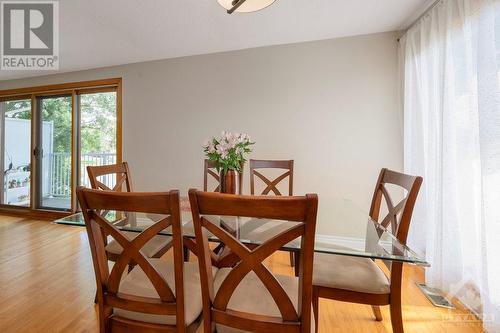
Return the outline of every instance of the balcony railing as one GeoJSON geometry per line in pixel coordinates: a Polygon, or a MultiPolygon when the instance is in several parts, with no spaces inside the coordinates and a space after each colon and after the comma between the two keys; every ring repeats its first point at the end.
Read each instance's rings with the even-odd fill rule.
{"type": "MultiPolygon", "coordinates": [[[[51,153],[49,156],[50,195],[54,197],[69,197],[71,194],[71,153],[51,153]]],[[[96,166],[112,164],[116,164],[116,154],[112,153],[96,153],[89,153],[81,155],[79,179],[79,184],[90,188],[90,184],[86,169],[87,166],[96,166]]],[[[116,181],[116,175],[106,175],[99,180],[108,187],[112,187],[116,181]]]]}

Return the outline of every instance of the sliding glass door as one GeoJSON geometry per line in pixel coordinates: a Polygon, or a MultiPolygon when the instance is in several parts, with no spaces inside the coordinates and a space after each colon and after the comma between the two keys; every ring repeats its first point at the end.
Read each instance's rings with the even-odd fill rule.
{"type": "Polygon", "coordinates": [[[2,167],[1,187],[2,189],[0,202],[5,205],[26,207],[30,207],[31,189],[31,123],[32,119],[31,102],[30,98],[1,102],[0,107],[1,112],[3,129],[1,138],[3,154],[0,158],[3,162],[2,167]]]}
{"type": "MultiPolygon", "coordinates": [[[[117,163],[117,114],[116,91],[108,92],[91,92],[87,93],[83,92],[78,95],[79,115],[79,171],[78,184],[83,186],[90,187],[90,184],[86,169],[87,166],[97,166],[113,164],[117,163]]],[[[116,181],[115,175],[107,175],[98,180],[112,189],[116,181]]]]}
{"type": "Polygon", "coordinates": [[[39,186],[38,187],[38,208],[61,210],[71,210],[72,182],[72,94],[67,95],[42,97],[38,98],[39,115],[39,121],[37,125],[38,133],[38,142],[35,152],[38,163],[39,186]]]}
{"type": "MultiPolygon", "coordinates": [[[[37,214],[55,216],[60,214],[46,211],[73,212],[78,209],[75,190],[78,185],[90,186],[86,167],[113,164],[121,161],[121,79],[117,78],[19,89],[0,90],[0,189],[0,211],[23,210],[29,213],[33,210],[41,210],[37,214]]],[[[116,184],[116,176],[108,176],[99,180],[111,188],[116,184]]]]}

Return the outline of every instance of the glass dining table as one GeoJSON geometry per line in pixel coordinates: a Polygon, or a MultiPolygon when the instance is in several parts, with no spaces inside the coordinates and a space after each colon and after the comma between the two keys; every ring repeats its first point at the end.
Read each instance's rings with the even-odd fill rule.
{"type": "MultiPolygon", "coordinates": [[[[332,216],[328,222],[318,219],[317,225],[329,223],[333,226],[330,231],[316,233],[315,252],[338,255],[344,255],[400,262],[423,266],[430,266],[427,261],[401,242],[387,229],[369,217],[368,213],[357,207],[346,199],[334,205],[332,216]]],[[[293,222],[247,217],[221,216],[204,216],[213,222],[217,223],[242,243],[254,246],[260,245],[266,240],[288,229],[297,222],[293,222]]],[[[114,211],[105,212],[103,217],[122,231],[141,232],[166,216],[164,215],[134,212],[114,211]]],[[[182,231],[184,237],[194,239],[195,235],[188,198],[181,198],[181,211],[182,231]]],[[[54,223],[81,226],[85,226],[84,215],[80,212],[54,221],[54,223]]],[[[300,251],[300,239],[296,239],[282,247],[283,251],[300,251]]],[[[171,228],[163,229],[159,234],[172,236],[171,228]]],[[[213,242],[220,242],[214,235],[209,235],[209,240],[213,242]]]]}

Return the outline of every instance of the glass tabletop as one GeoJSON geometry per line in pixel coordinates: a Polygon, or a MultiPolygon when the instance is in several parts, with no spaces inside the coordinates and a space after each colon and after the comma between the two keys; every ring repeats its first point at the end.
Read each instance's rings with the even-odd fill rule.
{"type": "MultiPolygon", "coordinates": [[[[430,266],[427,262],[408,247],[400,243],[391,232],[372,219],[363,211],[352,205],[342,205],[342,212],[335,215],[331,222],[338,227],[328,233],[316,233],[315,252],[340,255],[344,255],[403,262],[424,266],[430,266]]],[[[258,245],[270,238],[292,227],[296,222],[254,218],[248,217],[216,216],[203,216],[221,227],[245,244],[258,245]]],[[[105,213],[105,219],[124,231],[141,232],[167,215],[151,214],[134,212],[110,211],[105,213]]],[[[183,237],[195,238],[191,213],[185,203],[181,206],[181,214],[183,237]]],[[[84,226],[84,220],[82,212],[55,221],[54,223],[84,226]]],[[[300,249],[300,238],[289,243],[281,249],[291,251],[300,249]]],[[[171,235],[171,228],[161,230],[160,234],[171,235]]],[[[213,235],[209,235],[210,241],[216,242],[220,241],[213,235]]]]}

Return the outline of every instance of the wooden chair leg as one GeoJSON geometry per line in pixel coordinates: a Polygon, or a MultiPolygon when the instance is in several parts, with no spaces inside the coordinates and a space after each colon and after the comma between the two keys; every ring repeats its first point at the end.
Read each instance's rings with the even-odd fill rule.
{"type": "Polygon", "coordinates": [[[189,262],[190,256],[190,252],[188,247],[187,246],[183,246],[183,257],[185,262],[189,262]]]}
{"type": "MultiPolygon", "coordinates": [[[[204,333],[207,332],[213,332],[215,331],[213,326],[209,318],[208,320],[207,317],[204,312],[202,321],[203,331],[204,333]]],[[[201,331],[198,328],[197,332],[201,331]]]]}
{"type": "Polygon", "coordinates": [[[315,323],[315,333],[318,333],[319,321],[319,298],[317,290],[313,287],[312,301],[313,311],[315,323]]]}
{"type": "Polygon", "coordinates": [[[393,333],[404,333],[402,314],[401,304],[400,300],[395,302],[391,299],[390,309],[391,319],[391,323],[393,331],[393,333]]]}
{"type": "Polygon", "coordinates": [[[294,265],[295,276],[297,277],[299,276],[300,266],[300,259],[301,255],[299,251],[293,253],[294,257],[295,264],[294,265]]]}
{"type": "Polygon", "coordinates": [[[294,252],[292,251],[289,252],[290,262],[290,266],[293,267],[294,267],[295,263],[294,258],[294,252]]]}
{"type": "Polygon", "coordinates": [[[110,323],[109,318],[112,314],[112,309],[108,306],[105,307],[104,305],[100,303],[99,306],[99,332],[102,333],[110,332],[110,323]]]}
{"type": "Polygon", "coordinates": [[[97,304],[98,302],[97,290],[95,294],[94,303],[97,304]]]}
{"type": "Polygon", "coordinates": [[[383,319],[380,308],[379,306],[372,306],[372,310],[374,314],[376,321],[382,321],[383,319]]]}

